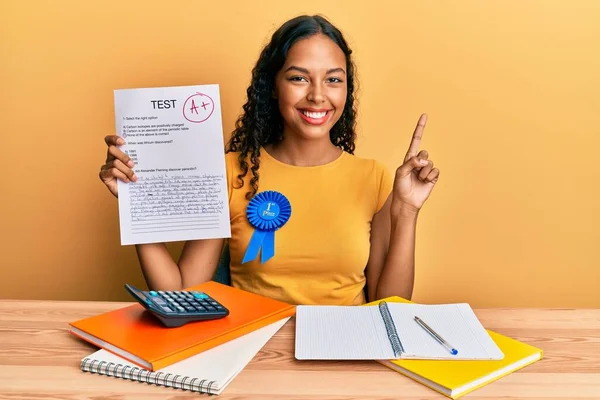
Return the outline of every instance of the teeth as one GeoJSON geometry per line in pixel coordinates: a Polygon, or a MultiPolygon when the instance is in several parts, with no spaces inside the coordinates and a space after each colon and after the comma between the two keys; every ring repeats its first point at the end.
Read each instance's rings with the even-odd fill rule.
{"type": "Polygon", "coordinates": [[[327,113],[328,112],[316,112],[302,111],[302,113],[310,118],[319,119],[319,118],[323,118],[327,113]]]}

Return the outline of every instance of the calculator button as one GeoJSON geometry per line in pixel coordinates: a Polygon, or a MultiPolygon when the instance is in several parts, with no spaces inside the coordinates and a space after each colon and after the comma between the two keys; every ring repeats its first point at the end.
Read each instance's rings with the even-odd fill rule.
{"type": "Polygon", "coordinates": [[[179,306],[176,307],[179,312],[184,312],[185,310],[183,307],[179,306]]]}
{"type": "Polygon", "coordinates": [[[159,294],[155,291],[151,291],[149,292],[150,296],[154,297],[158,295],[159,294]]]}
{"type": "Polygon", "coordinates": [[[194,293],[194,297],[196,297],[198,299],[207,299],[208,297],[208,295],[201,293],[194,293]]]}
{"type": "Polygon", "coordinates": [[[194,307],[188,306],[184,308],[188,311],[195,312],[196,310],[194,307]]]}
{"type": "Polygon", "coordinates": [[[193,306],[199,311],[202,312],[206,311],[206,310],[203,306],[196,304],[198,305],[193,306]]]}
{"type": "Polygon", "coordinates": [[[174,311],[170,308],[166,306],[162,306],[162,309],[167,312],[171,312],[174,311]]]}
{"type": "Polygon", "coordinates": [[[154,302],[161,306],[163,306],[167,304],[162,298],[158,297],[156,297],[155,299],[154,297],[154,302]]]}

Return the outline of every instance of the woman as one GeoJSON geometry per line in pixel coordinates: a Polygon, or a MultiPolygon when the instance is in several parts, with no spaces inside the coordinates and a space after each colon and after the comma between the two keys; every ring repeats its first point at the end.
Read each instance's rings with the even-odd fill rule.
{"type": "MultiPolygon", "coordinates": [[[[251,84],[247,91],[248,98],[226,150],[226,156],[232,236],[229,240],[232,285],[292,304],[329,304],[352,305],[365,303],[364,287],[366,283],[369,301],[394,295],[411,299],[414,280],[415,229],[419,211],[430,194],[440,175],[424,150],[418,151],[427,116],[420,117],[404,161],[393,178],[379,162],[354,156],[355,126],[355,69],[347,43],[339,30],[321,16],[300,16],[285,23],[274,33],[270,42],[263,50],[253,71],[251,84]],[[274,256],[264,262],[250,254],[249,244],[254,231],[248,217],[250,200],[267,191],[276,191],[291,205],[291,217],[275,233],[274,256]]],[[[180,290],[212,279],[224,244],[224,239],[187,241],[178,262],[173,261],[164,244],[145,244],[135,246],[148,287],[155,290],[180,290]]],[[[132,161],[116,147],[125,143],[123,139],[111,134],[104,139],[109,147],[106,162],[101,168],[100,177],[112,193],[117,197],[117,178],[127,182],[136,182],[132,161]]]]}

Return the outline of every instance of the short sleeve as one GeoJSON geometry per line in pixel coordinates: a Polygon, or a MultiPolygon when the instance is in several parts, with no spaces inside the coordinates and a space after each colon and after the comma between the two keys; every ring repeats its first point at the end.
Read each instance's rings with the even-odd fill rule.
{"type": "Polygon", "coordinates": [[[375,162],[376,181],[377,187],[377,203],[375,212],[379,212],[385,203],[392,191],[393,185],[393,177],[387,166],[380,162],[376,161],[375,162]]]}

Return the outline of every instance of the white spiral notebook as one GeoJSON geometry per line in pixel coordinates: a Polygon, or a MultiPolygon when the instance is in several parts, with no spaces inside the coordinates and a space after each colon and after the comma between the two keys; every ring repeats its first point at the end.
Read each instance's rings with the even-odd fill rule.
{"type": "Polygon", "coordinates": [[[101,349],[81,360],[80,368],[84,371],[168,387],[210,394],[220,394],[246,366],[270,339],[290,318],[287,318],[257,330],[159,370],[153,372],[139,367],[105,350],[101,349]]]}
{"type": "Polygon", "coordinates": [[[297,359],[344,360],[436,359],[455,360],[499,360],[504,358],[503,353],[485,330],[469,305],[465,303],[430,305],[407,303],[387,303],[383,301],[377,305],[369,306],[296,306],[296,340],[295,355],[297,359]],[[454,354],[423,327],[415,321],[415,316],[419,317],[440,337],[456,349],[458,353],[454,354]]]}

